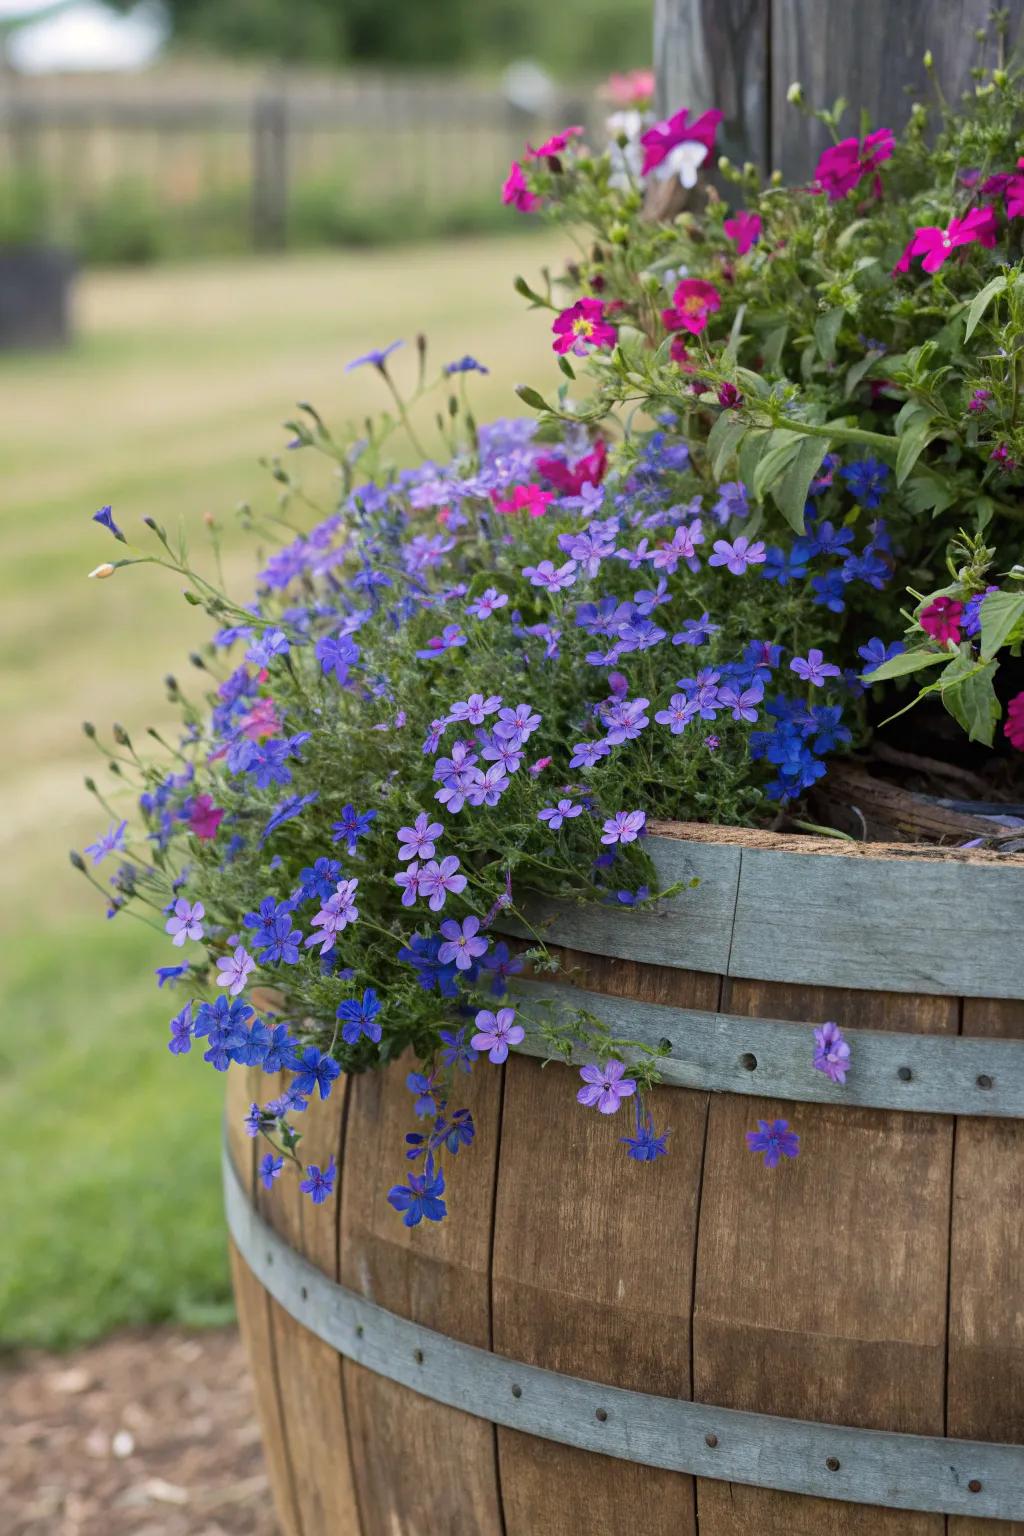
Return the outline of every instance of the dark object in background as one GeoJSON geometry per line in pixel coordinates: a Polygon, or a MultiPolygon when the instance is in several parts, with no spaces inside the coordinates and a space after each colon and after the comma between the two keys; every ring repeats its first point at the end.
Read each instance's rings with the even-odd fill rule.
{"type": "Polygon", "coordinates": [[[0,350],[61,346],[68,342],[70,335],[70,291],[74,268],[73,259],[65,252],[51,247],[14,246],[0,248],[0,350]]]}
{"type": "MultiPolygon", "coordinates": [[[[868,109],[873,125],[902,130],[914,99],[934,103],[935,93],[922,61],[926,49],[933,51],[936,76],[950,101],[973,87],[972,66],[998,63],[996,29],[989,28],[989,42],[981,48],[975,33],[990,26],[992,0],[808,0],[655,0],[655,51],[659,110],[666,114],[685,106],[696,114],[715,106],[726,114],[718,139],[723,152],[739,162],[750,159],[766,171],[778,167],[789,183],[806,179],[829,140],[827,128],[786,104],[788,86],[798,81],[812,106],[829,108],[840,94],[850,103],[842,125],[842,135],[857,135],[861,108],[868,109]]],[[[1006,0],[1006,51],[1014,54],[1024,32],[1024,3],[1006,0]]]]}

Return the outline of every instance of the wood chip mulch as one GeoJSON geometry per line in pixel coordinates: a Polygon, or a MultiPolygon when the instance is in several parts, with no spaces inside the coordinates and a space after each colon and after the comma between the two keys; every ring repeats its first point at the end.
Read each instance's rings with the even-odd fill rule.
{"type": "Polygon", "coordinates": [[[26,1354],[0,1364],[0,1527],[6,1536],[277,1536],[243,1351],[234,1329],[191,1334],[169,1329],[114,1337],[70,1355],[26,1354]]]}

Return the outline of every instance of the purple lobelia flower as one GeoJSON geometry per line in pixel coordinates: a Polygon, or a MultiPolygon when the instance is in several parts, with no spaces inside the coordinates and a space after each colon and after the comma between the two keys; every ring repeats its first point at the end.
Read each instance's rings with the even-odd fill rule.
{"type": "Polygon", "coordinates": [[[621,1137],[620,1141],[627,1146],[627,1155],[632,1161],[654,1161],[658,1158],[667,1155],[666,1140],[671,1131],[656,1132],[650,1112],[644,1110],[643,1102],[639,1094],[635,1098],[636,1116],[636,1129],[633,1136],[621,1137]]]}
{"type": "Polygon", "coordinates": [[[822,686],[828,677],[836,677],[840,675],[839,667],[831,663],[825,663],[821,649],[810,648],[806,658],[796,657],[790,662],[790,669],[811,686],[822,686]]]}
{"type": "Polygon", "coordinates": [[[185,898],[178,898],[174,904],[172,914],[165,924],[165,931],[172,936],[172,943],[177,947],[183,946],[188,939],[201,940],[204,932],[202,922],[205,912],[202,902],[190,904],[185,898]]]}
{"type": "Polygon", "coordinates": [[[394,1209],[403,1214],[403,1222],[408,1227],[413,1227],[425,1218],[432,1221],[441,1221],[447,1213],[446,1204],[442,1197],[445,1189],[444,1173],[435,1167],[432,1154],[428,1154],[423,1173],[419,1175],[410,1172],[406,1186],[396,1185],[389,1191],[387,1199],[394,1209]]]}
{"type": "Polygon", "coordinates": [[[461,924],[457,920],[449,919],[441,924],[440,931],[445,940],[438,952],[438,959],[443,964],[454,962],[458,970],[468,970],[479,957],[485,953],[489,945],[489,940],[479,936],[480,920],[474,915],[468,915],[461,924]]]}
{"type": "Polygon", "coordinates": [[[624,1076],[626,1069],[621,1061],[612,1058],[602,1066],[588,1064],[579,1069],[584,1085],[577,1093],[578,1102],[587,1107],[597,1107],[602,1114],[616,1113],[623,1098],[631,1096],[636,1092],[636,1080],[624,1076]]]}
{"type": "Polygon", "coordinates": [[[762,1153],[764,1166],[771,1168],[777,1167],[783,1156],[794,1159],[798,1154],[800,1139],[798,1134],[790,1130],[787,1120],[777,1120],[770,1122],[758,1120],[758,1131],[746,1132],[747,1147],[752,1151],[762,1153]]]}
{"type": "Polygon", "coordinates": [[[387,360],[394,351],[404,345],[403,340],[396,340],[383,349],[372,349],[349,362],[345,366],[345,372],[350,372],[362,366],[373,366],[382,373],[386,371],[387,360]]]}
{"type": "Polygon", "coordinates": [[[259,1165],[259,1177],[265,1189],[270,1190],[283,1169],[283,1158],[268,1152],[262,1159],[259,1165]]]}
{"type": "Polygon", "coordinates": [[[641,811],[620,811],[604,822],[601,840],[603,844],[610,845],[619,843],[626,844],[633,842],[643,833],[646,823],[646,814],[641,811]]]}
{"type": "Polygon", "coordinates": [[[566,798],[560,799],[554,807],[547,807],[538,813],[538,820],[546,823],[550,831],[558,831],[565,821],[579,816],[582,812],[583,807],[566,798]]]}
{"type": "Polygon", "coordinates": [[[492,587],[485,590],[482,594],[467,605],[467,612],[472,616],[481,620],[488,618],[496,611],[508,604],[508,596],[492,587]]]}
{"type": "Polygon", "coordinates": [[[349,999],[342,1002],[337,1008],[336,1017],[343,1023],[342,1032],[343,1039],[349,1044],[356,1044],[363,1035],[378,1044],[382,1035],[382,1027],[377,1018],[381,1011],[381,1004],[374,989],[369,987],[364,992],[361,1000],[349,999]]]}
{"type": "Polygon", "coordinates": [[[300,1184],[300,1191],[308,1194],[315,1205],[323,1204],[334,1191],[337,1170],[333,1155],[324,1169],[315,1164],[307,1165],[306,1177],[300,1184]]]}
{"type": "Polygon", "coordinates": [[[341,1074],[340,1064],[331,1057],[314,1046],[308,1046],[304,1049],[291,1087],[301,1095],[312,1095],[315,1088],[319,1090],[321,1099],[326,1100],[330,1095],[334,1083],[341,1074]]]}
{"type": "Polygon", "coordinates": [[[419,872],[419,892],[427,896],[430,909],[437,912],[443,908],[448,894],[458,894],[465,889],[467,878],[459,872],[459,859],[454,856],[448,856],[440,861],[430,860],[419,872]]]}
{"type": "Polygon", "coordinates": [[[170,1022],[171,1039],[168,1044],[169,1051],[173,1054],[185,1054],[191,1051],[192,1037],[192,1005],[190,1001],[182,1009],[170,1022]]]}
{"type": "Polygon", "coordinates": [[[466,1073],[470,1073],[472,1065],[477,1059],[477,1051],[465,1041],[466,1025],[456,1030],[440,1029],[439,1034],[444,1046],[440,1053],[442,1064],[447,1067],[456,1068],[466,1073]]]}
{"type": "Polygon", "coordinates": [[[763,563],[766,558],[766,548],[762,541],[750,542],[747,537],[741,535],[731,543],[725,540],[715,540],[714,551],[709,560],[710,566],[723,566],[736,576],[744,574],[749,565],[763,563]]]}
{"type": "Polygon", "coordinates": [[[814,1030],[815,1048],[813,1063],[814,1068],[824,1073],[834,1082],[841,1084],[846,1082],[846,1073],[850,1065],[851,1050],[838,1025],[831,1020],[814,1030]]]}
{"type": "Polygon", "coordinates": [[[85,852],[91,856],[94,865],[101,863],[110,853],[123,851],[125,844],[125,835],[127,827],[127,821],[123,821],[118,825],[112,824],[109,830],[92,844],[86,846],[85,852]]]}
{"type": "Polygon", "coordinates": [[[120,542],[127,542],[123,533],[113,520],[111,505],[107,505],[92,515],[92,520],[104,527],[120,542]]]}
{"type": "Polygon", "coordinates": [[[486,1050],[490,1061],[494,1064],[501,1064],[507,1059],[509,1047],[521,1043],[525,1036],[525,1030],[515,1022],[515,1010],[511,1008],[502,1008],[494,1012],[490,1010],[480,1010],[475,1017],[477,1031],[472,1038],[471,1043],[475,1050],[486,1050]]]}

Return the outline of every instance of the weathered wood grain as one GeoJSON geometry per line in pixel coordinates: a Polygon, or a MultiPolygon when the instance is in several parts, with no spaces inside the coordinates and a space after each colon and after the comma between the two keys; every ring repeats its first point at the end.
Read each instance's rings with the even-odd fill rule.
{"type": "MultiPolygon", "coordinates": [[[[458,1081],[459,1100],[472,1110],[478,1138],[454,1160],[445,1158],[449,1219],[408,1229],[386,1199],[389,1186],[404,1182],[411,1165],[403,1157],[405,1132],[417,1127],[405,1078],[416,1062],[409,1057],[382,1072],[366,1073],[353,1082],[346,1138],[340,1236],[341,1282],[386,1308],[447,1335],[487,1349],[490,1343],[489,1265],[496,1152],[500,1114],[500,1073],[484,1069],[458,1081]]],[[[343,1368],[355,1476],[365,1536],[444,1532],[446,1536],[502,1536],[494,1428],[452,1407],[441,1407],[348,1361],[343,1368]]]]}
{"type": "MultiPolygon", "coordinates": [[[[286,1419],[280,1391],[272,1313],[276,1305],[231,1244],[230,1252],[234,1292],[240,1330],[249,1360],[262,1443],[276,1512],[284,1536],[305,1536],[300,1520],[293,1471],[288,1453],[286,1419]]],[[[255,1143],[246,1135],[242,1121],[251,1101],[250,1071],[234,1064],[227,1072],[225,1112],[225,1141],[234,1166],[251,1200],[255,1203],[255,1143]]]]}
{"type": "MultiPolygon", "coordinates": [[[[493,1269],[494,1349],[529,1364],[671,1397],[691,1397],[690,1327],[692,1275],[707,1096],[659,1091],[650,1097],[655,1124],[671,1126],[672,1155],[651,1166],[631,1162],[616,1139],[634,1130],[628,1105],[613,1118],[582,1110],[575,1102],[577,1075],[515,1057],[506,1066],[493,1269]]],[[[584,1527],[589,1536],[615,1536],[639,1523],[647,1536],[687,1536],[695,1532],[692,1481],[667,1472],[645,1471],[502,1428],[499,1449],[507,1536],[553,1536],[584,1527]]],[[[567,955],[585,968],[588,980],[636,990],[657,979],[634,964],[567,955]]],[[[677,999],[707,1004],[718,1000],[718,978],[675,971],[662,974],[677,999]]]]}
{"type": "Polygon", "coordinates": [[[686,106],[694,116],[714,107],[725,113],[719,133],[719,148],[740,164],[750,159],[767,169],[766,150],[771,107],[768,61],[771,0],[693,0],[685,5],[678,0],[654,0],[654,53],[658,66],[658,106],[660,115],[667,116],[686,106]]]}
{"type": "MultiPolygon", "coordinates": [[[[840,95],[850,103],[841,131],[857,134],[862,109],[868,111],[874,126],[904,127],[913,100],[934,100],[922,61],[926,49],[932,49],[938,76],[949,99],[972,86],[969,69],[982,58],[989,64],[997,62],[994,49],[980,50],[973,34],[987,23],[992,6],[985,0],[848,0],[655,0],[654,48],[660,112],[669,113],[685,105],[700,110],[718,106],[726,115],[721,139],[729,154],[781,170],[790,182],[807,178],[829,140],[825,128],[786,103],[786,92],[793,81],[802,82],[806,99],[815,107],[830,107],[840,95]]],[[[1010,4],[1011,43],[1019,40],[1024,4],[1017,0],[1010,4]]]]}
{"type": "MultiPolygon", "coordinates": [[[[287,1452],[291,1467],[303,1536],[360,1536],[343,1397],[341,1363],[336,1352],[305,1329],[282,1308],[271,1301],[271,1324],[287,1452]],[[331,1445],[330,1461],[325,1463],[324,1443],[331,1445]]],[[[300,1174],[288,1164],[270,1192],[256,1182],[256,1206],[270,1226],[334,1280],[338,1278],[337,1234],[341,1173],[333,1196],[317,1207],[299,1190],[300,1174]]],[[[332,1156],[341,1164],[344,1115],[349,1082],[342,1076],[327,1101],[317,1101],[300,1121],[302,1162],[324,1167],[332,1156]]],[[[286,1076],[274,1078],[253,1069],[249,1079],[250,1093],[262,1103],[284,1091],[286,1076]]],[[[268,1149],[265,1142],[256,1146],[257,1159],[268,1149]]]]}
{"type": "MultiPolygon", "coordinates": [[[[1021,1216],[1024,1181],[1024,1123],[990,1125],[961,1120],[957,1125],[954,1157],[947,1409],[946,1434],[983,1440],[1024,1442],[1024,1226],[1021,1216]]],[[[994,1002],[971,999],[963,1004],[963,1034],[1024,1040],[1024,1002],[994,1002]]],[[[1024,1521],[994,1522],[951,1516],[947,1536],[1024,1536],[1024,1521]]]]}
{"type": "Polygon", "coordinates": [[[350,1360],[426,1398],[543,1439],[654,1468],[771,1488],[816,1499],[823,1496],[869,1506],[1015,1520],[1024,1517],[1024,1447],[860,1429],[730,1410],[698,1402],[638,1392],[541,1369],[448,1337],[390,1312],[332,1281],[289,1246],[257,1215],[226,1158],[224,1189],[229,1227],[241,1255],[255,1276],[288,1313],[350,1360]]]}
{"type": "MultiPolygon", "coordinates": [[[[549,941],[592,953],[755,980],[970,996],[1024,996],[1024,945],[1006,946],[1006,928],[1024,930],[1024,862],[1007,859],[1005,865],[943,861],[941,881],[934,877],[932,864],[915,857],[877,858],[784,851],[732,843],[691,841],[652,835],[648,845],[662,888],[696,877],[700,882],[648,911],[540,900],[530,908],[537,928],[549,941]]],[[[522,937],[527,931],[501,918],[502,930],[522,937]]]]}
{"type": "MultiPolygon", "coordinates": [[[[662,1081],[671,1086],[804,1102],[1024,1120],[1024,1043],[929,1034],[910,1043],[903,1029],[884,1031],[877,1027],[886,1015],[884,1002],[875,1010],[865,1001],[860,1011],[873,1028],[847,1030],[856,1065],[842,1085],[813,1069],[809,1027],[824,1022],[756,1019],[637,1001],[629,994],[593,991],[576,984],[585,973],[577,966],[566,969],[565,980],[557,983],[515,978],[514,995],[527,1035],[516,1052],[546,1058],[550,1052],[541,1029],[584,1010],[633,1047],[668,1048],[657,1064],[662,1081]]],[[[628,967],[639,974],[652,976],[665,968],[628,967]]],[[[572,1059],[588,1060],[586,1051],[576,1048],[572,1059]]],[[[910,1000],[901,996],[903,1014],[910,1009],[910,1000]]]]}
{"type": "MultiPolygon", "coordinates": [[[[943,1426],[952,1119],[815,1105],[795,1107],[779,1100],[745,1101],[731,1096],[712,1099],[704,1170],[694,1316],[694,1397],[726,1406],[865,1427],[937,1435],[943,1426]],[[800,1156],[770,1171],[746,1148],[744,1136],[760,1119],[787,1119],[801,1135],[800,1156]]],[[[942,1517],[890,1513],[831,1502],[816,1509],[788,1494],[701,1480],[697,1488],[700,1536],[770,1536],[827,1531],[838,1536],[943,1536],[942,1517]]],[[[868,1012],[891,1028],[956,1033],[958,1001],[734,981],[725,993],[730,1011],[796,1018],[829,1018],[854,1026],[868,1012]]]]}
{"type": "MultiPolygon", "coordinates": [[[[954,101],[962,90],[971,88],[970,70],[981,55],[973,33],[988,23],[991,0],[898,0],[883,0],[773,0],[771,27],[772,88],[771,131],[771,160],[791,181],[810,176],[819,154],[829,141],[826,130],[787,104],[785,95],[791,82],[799,80],[811,105],[829,107],[841,95],[851,104],[842,124],[845,134],[857,134],[861,110],[867,110],[874,126],[904,127],[912,101],[935,102],[922,62],[926,48],[933,51],[937,75],[948,98],[954,101]]],[[[1024,6],[1017,0],[1009,5],[1015,34],[1019,33],[1024,6]]],[[[984,56],[989,65],[997,62],[992,48],[984,56]]]]}

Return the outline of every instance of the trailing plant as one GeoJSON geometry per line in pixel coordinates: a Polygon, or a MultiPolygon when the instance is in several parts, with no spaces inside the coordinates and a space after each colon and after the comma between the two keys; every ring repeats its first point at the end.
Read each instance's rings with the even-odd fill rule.
{"type": "MultiPolygon", "coordinates": [[[[91,573],[102,580],[136,563],[169,569],[217,626],[192,686],[166,681],[184,722],[180,737],[143,754],[122,727],[102,746],[117,783],[138,794],[136,828],[93,786],[114,822],[74,863],[108,896],[110,916],[133,913],[165,930],[181,957],[157,975],[185,999],[171,1022],[171,1052],[288,1073],[284,1091],[249,1110],[246,1129],[269,1144],[259,1171],[269,1188],[290,1161],[314,1203],[330,1195],[337,1170],[303,1161],[300,1114],[340,1078],[414,1054],[407,1177],[388,1196],[408,1225],[445,1215],[445,1166],[476,1134],[455,1087],[483,1053],[497,1065],[516,1047],[581,1063],[580,1102],[610,1115],[631,1101],[628,1156],[648,1162],[668,1151],[646,1105],[659,1061],[586,1014],[565,1015],[511,992],[521,972],[559,969],[536,918],[536,896],[641,910],[685,893],[660,889],[645,837],[656,818],[808,826],[802,804],[835,753],[868,743],[873,726],[867,690],[883,686],[898,709],[918,672],[975,741],[994,743],[1005,663],[1024,637],[1024,574],[1017,566],[1024,425],[1018,422],[1021,283],[1017,254],[1024,183],[1013,162],[1023,120],[1018,79],[998,70],[929,143],[919,107],[902,144],[885,128],[840,140],[839,110],[818,114],[836,136],[808,186],[787,189],[719,161],[734,207],[699,176],[712,158],[719,113],[654,122],[625,80],[610,147],[595,154],[570,127],[511,168],[505,202],[567,220],[581,254],[564,277],[516,285],[533,307],[552,310],[558,386],[519,389],[537,416],[477,426],[467,392],[482,364],[466,355],[430,378],[426,343],[418,342],[410,380],[395,343],[349,364],[374,371],[392,402],[356,441],[339,438],[312,406],[302,405],[275,473],[280,507],[254,530],[264,544],[254,600],[240,604],[173,533],[146,517],[154,551],[126,554],[91,573]],[[309,527],[295,457],[326,454],[341,477],[339,505],[309,527]],[[653,219],[649,203],[674,185],[702,193],[703,207],[653,219]],[[445,402],[430,424],[430,388],[445,402]]],[[[807,1064],[841,1084],[856,1063],[837,1023],[820,1027],[807,1064]]],[[[762,1124],[747,1139],[770,1167],[798,1152],[799,1136],[783,1121],[762,1124]]],[[[1007,703],[1004,737],[1024,746],[1024,692],[1007,703]]],[[[95,519],[126,544],[108,506],[95,519]]]]}

